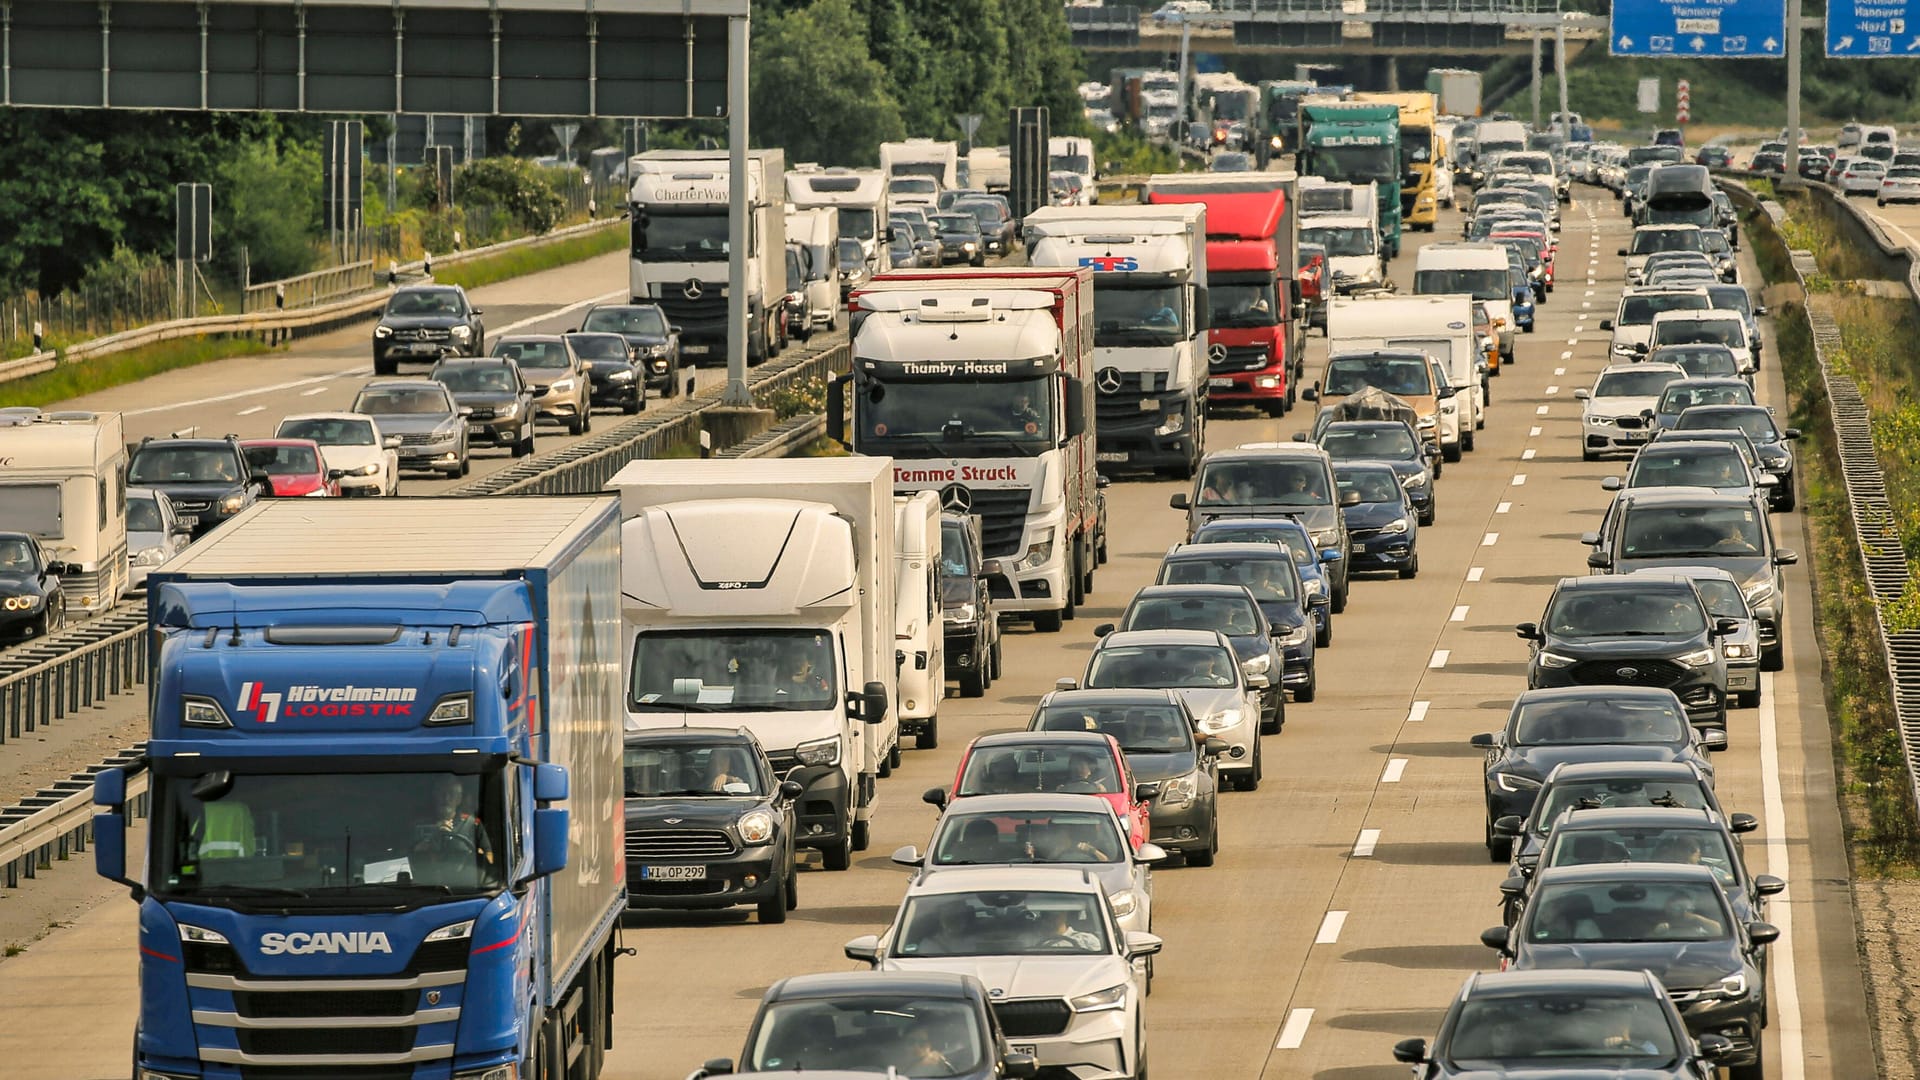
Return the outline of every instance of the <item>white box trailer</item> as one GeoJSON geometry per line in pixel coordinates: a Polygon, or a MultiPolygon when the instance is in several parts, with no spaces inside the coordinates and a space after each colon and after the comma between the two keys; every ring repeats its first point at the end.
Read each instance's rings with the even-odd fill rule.
{"type": "Polygon", "coordinates": [[[919,735],[930,730],[937,736],[938,710],[945,693],[944,626],[939,575],[940,546],[942,542],[940,493],[932,489],[894,496],[895,530],[895,658],[897,673],[897,702],[901,735],[919,735]]]}
{"type": "Polygon", "coordinates": [[[127,548],[126,499],[128,457],[120,413],[56,412],[45,414],[0,414],[0,529],[24,532],[36,537],[50,558],[68,564],[74,572],[62,576],[68,613],[95,614],[115,605],[127,590],[130,571],[127,548]]]}
{"type": "Polygon", "coordinates": [[[897,760],[899,728],[895,699],[895,649],[893,460],[885,456],[811,459],[641,460],[626,465],[607,485],[622,497],[622,622],[629,687],[626,722],[631,730],[716,722],[747,727],[760,739],[776,769],[806,788],[795,807],[799,846],[821,850],[828,870],[847,869],[852,851],[865,850],[877,798],[876,781],[897,760]]]}

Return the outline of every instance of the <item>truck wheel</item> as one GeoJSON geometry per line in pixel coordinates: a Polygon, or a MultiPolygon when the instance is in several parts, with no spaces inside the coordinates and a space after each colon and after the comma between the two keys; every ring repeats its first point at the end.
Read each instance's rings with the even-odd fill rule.
{"type": "Polygon", "coordinates": [[[844,835],[842,840],[838,846],[822,850],[822,861],[824,869],[828,871],[847,871],[851,865],[851,852],[850,839],[844,835]]]}
{"type": "Polygon", "coordinates": [[[1069,568],[1069,597],[1066,618],[1075,618],[1075,609],[1086,601],[1086,577],[1083,571],[1083,562],[1080,542],[1077,539],[1073,546],[1072,564],[1069,568]]]}
{"type": "Polygon", "coordinates": [[[853,823],[851,833],[851,846],[853,851],[864,851],[869,848],[871,839],[870,828],[870,822],[856,819],[853,823]]]}
{"type": "Polygon", "coordinates": [[[757,903],[757,918],[759,923],[765,925],[782,924],[787,920],[790,876],[788,881],[780,883],[770,894],[757,903]]]}
{"type": "MultiPolygon", "coordinates": [[[[902,755],[902,750],[897,739],[887,755],[886,763],[889,770],[896,769],[901,765],[902,755]]],[[[928,718],[928,723],[937,723],[937,716],[928,718]]]]}
{"type": "Polygon", "coordinates": [[[984,670],[985,661],[983,657],[975,666],[962,670],[958,679],[961,696],[968,698],[979,698],[985,696],[986,686],[984,670]]]}
{"type": "Polygon", "coordinates": [[[1463,445],[1457,441],[1451,447],[1443,446],[1442,451],[1443,461],[1447,463],[1455,463],[1461,460],[1463,445]]]}
{"type": "MultiPolygon", "coordinates": [[[[1082,563],[1083,569],[1081,595],[1082,603],[1088,595],[1095,590],[1095,570],[1098,562],[1090,541],[1082,563]]],[[[1186,478],[1190,478],[1192,474],[1188,469],[1186,478]]]]}
{"type": "Polygon", "coordinates": [[[929,750],[937,748],[939,742],[937,717],[929,719],[916,736],[916,749],[929,750]]]}
{"type": "Polygon", "coordinates": [[[1062,630],[1065,613],[1061,610],[1034,612],[1032,619],[1035,631],[1045,633],[1054,633],[1062,630]]]}

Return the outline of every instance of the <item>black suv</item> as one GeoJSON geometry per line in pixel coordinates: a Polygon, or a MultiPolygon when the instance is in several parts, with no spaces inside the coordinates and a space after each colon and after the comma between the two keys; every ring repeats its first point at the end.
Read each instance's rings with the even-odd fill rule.
{"type": "Polygon", "coordinates": [[[128,484],[162,490],[172,502],[180,523],[190,526],[196,539],[270,492],[270,478],[250,466],[236,436],[221,438],[145,438],[135,450],[128,467],[128,484]]]}
{"type": "Polygon", "coordinates": [[[745,729],[689,727],[630,732],[624,737],[625,849],[629,908],[716,909],[754,903],[760,923],[781,923],[797,905],[797,879],[794,861],[794,802],[802,793],[801,784],[776,777],[757,738],[745,729]]]}
{"type": "Polygon", "coordinates": [[[449,355],[479,356],[484,354],[484,326],[480,318],[483,312],[473,307],[461,286],[428,284],[403,287],[395,291],[373,332],[373,362],[376,375],[394,375],[401,360],[430,363],[449,355]]]}
{"type": "Polygon", "coordinates": [[[678,395],[681,369],[680,327],[669,323],[662,308],[654,304],[609,304],[592,306],[586,312],[579,327],[569,333],[616,333],[624,338],[633,351],[633,364],[645,370],[645,386],[657,389],[664,399],[678,395]]]}
{"type": "Polygon", "coordinates": [[[1794,482],[1794,454],[1788,443],[1801,437],[1797,428],[1779,428],[1768,408],[1758,405],[1713,405],[1694,407],[1682,413],[1673,426],[1678,432],[1702,429],[1737,429],[1745,433],[1754,446],[1763,468],[1776,479],[1776,485],[1768,492],[1770,509],[1790,513],[1796,505],[1794,482]]]}
{"type": "Polygon", "coordinates": [[[1529,688],[1613,686],[1662,689],[1679,697],[1692,723],[1723,729],[1726,715],[1726,671],[1719,638],[1740,629],[1735,619],[1713,620],[1692,582],[1679,575],[1637,574],[1562,578],[1549,600],[1541,623],[1518,623],[1515,633],[1530,644],[1529,688]]]}
{"type": "MultiPolygon", "coordinates": [[[[1001,670],[1002,650],[998,618],[993,601],[990,578],[1005,575],[1001,561],[984,559],[977,520],[971,516],[947,513],[941,516],[942,551],[939,572],[947,672],[957,680],[962,697],[982,697],[1001,670]]],[[[937,718],[928,718],[915,734],[917,748],[933,749],[938,743],[937,718]]]]}

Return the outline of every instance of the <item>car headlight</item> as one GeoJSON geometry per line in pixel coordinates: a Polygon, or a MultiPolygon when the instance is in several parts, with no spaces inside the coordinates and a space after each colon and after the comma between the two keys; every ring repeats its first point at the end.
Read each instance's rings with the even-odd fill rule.
{"type": "Polygon", "coordinates": [[[1338,529],[1325,529],[1312,532],[1311,537],[1316,550],[1327,550],[1335,547],[1340,542],[1340,535],[1338,529]]]}
{"type": "Polygon", "coordinates": [[[453,339],[463,341],[470,340],[472,333],[471,328],[463,325],[451,328],[451,335],[453,339]]]}
{"type": "Polygon", "coordinates": [[[1537,791],[1542,785],[1541,780],[1511,772],[1501,771],[1495,773],[1493,777],[1496,786],[1499,790],[1511,793],[1537,791]]]}
{"type": "Polygon", "coordinates": [[[1745,997],[1748,992],[1748,983],[1745,973],[1741,971],[1721,979],[1716,985],[1703,989],[1700,996],[1731,1000],[1745,997]]]}
{"type": "Polygon", "coordinates": [[[1265,653],[1242,662],[1241,666],[1243,671],[1250,675],[1266,673],[1271,669],[1272,657],[1270,653],[1265,653]]]}
{"type": "Polygon", "coordinates": [[[973,603],[967,603],[957,604],[945,610],[944,615],[945,621],[949,623],[966,624],[974,622],[977,615],[977,606],[973,603]]]}
{"type": "Polygon", "coordinates": [[[382,340],[391,337],[394,331],[391,327],[384,325],[378,325],[374,330],[374,338],[382,340]]]}
{"type": "Polygon", "coordinates": [[[1699,668],[1710,666],[1717,658],[1715,650],[1711,648],[1704,648],[1681,655],[1677,658],[1678,662],[1688,667],[1699,668]]]}
{"type": "Polygon", "coordinates": [[[795,751],[795,758],[799,764],[811,766],[828,766],[837,765],[840,759],[841,746],[838,735],[798,744],[795,751]]]}
{"type": "Polygon", "coordinates": [[[44,598],[36,595],[17,595],[0,600],[0,608],[11,611],[27,611],[35,609],[41,605],[44,598]]]}
{"type": "Polygon", "coordinates": [[[1114,893],[1109,899],[1109,906],[1115,918],[1120,919],[1132,914],[1137,909],[1137,901],[1131,891],[1114,893]]]}
{"type": "Polygon", "coordinates": [[[1202,730],[1209,732],[1218,732],[1230,729],[1240,724],[1242,715],[1239,709],[1226,709],[1201,719],[1198,724],[1202,730]]]}
{"type": "Polygon", "coordinates": [[[571,377],[568,377],[557,380],[549,386],[549,392],[554,393],[563,393],[574,389],[575,384],[571,377]]]}
{"type": "Polygon", "coordinates": [[[519,409],[520,402],[516,399],[505,403],[496,407],[494,413],[495,419],[511,419],[516,415],[519,409]]]}
{"type": "Polygon", "coordinates": [[[1728,659],[1752,659],[1755,655],[1755,649],[1753,645],[1746,643],[1730,643],[1725,646],[1726,655],[1728,659]]]}
{"type": "Polygon", "coordinates": [[[743,844],[759,845],[769,843],[774,837],[774,819],[770,812],[763,810],[754,810],[742,815],[737,821],[737,828],[743,844]]]}
{"type": "Polygon", "coordinates": [[[236,493],[225,496],[221,501],[220,508],[223,513],[229,514],[236,513],[247,504],[247,496],[243,493],[236,493]]]}
{"type": "Polygon", "coordinates": [[[1051,559],[1054,543],[1054,527],[1049,527],[1041,531],[1039,538],[1029,545],[1028,552],[1014,563],[1015,570],[1033,570],[1041,568],[1051,559]]]}
{"type": "Polygon", "coordinates": [[[628,382],[632,381],[634,377],[634,371],[630,368],[623,368],[609,373],[608,378],[608,382],[628,382]]]}
{"type": "Polygon", "coordinates": [[[1590,413],[1585,416],[1585,420],[1588,426],[1597,427],[1605,427],[1614,426],[1615,420],[1612,416],[1590,413]]]}
{"type": "Polygon", "coordinates": [[[380,464],[376,463],[366,465],[350,471],[349,475],[368,476],[374,476],[379,474],[382,470],[380,464]]]}
{"type": "Polygon", "coordinates": [[[1578,663],[1576,659],[1548,651],[1542,650],[1538,655],[1538,661],[1543,668],[1558,669],[1566,668],[1578,663]]]}
{"type": "Polygon", "coordinates": [[[1169,809],[1178,809],[1191,805],[1197,797],[1197,782],[1192,775],[1173,778],[1165,782],[1157,799],[1159,804],[1169,809]]]}
{"type": "Polygon", "coordinates": [[[1408,475],[1401,478],[1401,484],[1404,489],[1412,490],[1425,487],[1429,482],[1427,474],[1423,472],[1408,475]]]}
{"type": "Polygon", "coordinates": [[[1186,429],[1186,418],[1184,412],[1177,412],[1167,417],[1166,421],[1155,428],[1155,435],[1164,436],[1175,434],[1186,429]]]}
{"type": "Polygon", "coordinates": [[[1279,637],[1280,643],[1284,646],[1298,647],[1305,644],[1313,630],[1309,625],[1304,624],[1286,629],[1279,637]]]}
{"type": "Polygon", "coordinates": [[[1430,429],[1437,426],[1437,417],[1432,415],[1418,417],[1418,427],[1422,429],[1430,429]]]}
{"type": "Polygon", "coordinates": [[[1742,587],[1742,592],[1749,607],[1757,612],[1761,607],[1770,607],[1775,599],[1774,589],[1770,581],[1763,580],[1742,587]]]}
{"type": "Polygon", "coordinates": [[[1406,519],[1403,518],[1390,522],[1379,530],[1382,535],[1400,535],[1408,532],[1408,523],[1406,519]]]}
{"type": "Polygon", "coordinates": [[[963,244],[963,250],[970,252],[977,250],[977,244],[972,241],[968,241],[963,244]]]}
{"type": "Polygon", "coordinates": [[[646,355],[650,357],[664,358],[669,355],[669,343],[661,343],[652,345],[647,348],[646,355]]]}
{"type": "Polygon", "coordinates": [[[1790,471],[1792,464],[1791,455],[1784,453],[1775,453],[1771,454],[1761,453],[1762,466],[1770,472],[1781,472],[1790,471]]]}
{"type": "Polygon", "coordinates": [[[1325,584],[1324,579],[1317,577],[1303,579],[1302,584],[1304,590],[1308,596],[1318,596],[1325,594],[1325,584]]]}
{"type": "Polygon", "coordinates": [[[1098,991],[1069,999],[1070,1006],[1077,1012],[1091,1012],[1123,1008],[1126,1003],[1129,991],[1128,985],[1123,983],[1098,991]]]}
{"type": "Polygon", "coordinates": [[[132,565],[146,567],[157,566],[164,562],[167,556],[166,550],[162,547],[155,546],[141,551],[132,558],[132,565]]]}

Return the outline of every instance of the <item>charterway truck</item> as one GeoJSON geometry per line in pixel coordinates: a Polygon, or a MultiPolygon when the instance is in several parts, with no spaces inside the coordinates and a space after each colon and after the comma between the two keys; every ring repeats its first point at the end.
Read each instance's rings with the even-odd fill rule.
{"type": "Polygon", "coordinates": [[[1301,135],[1296,167],[1300,174],[1318,176],[1334,181],[1376,185],[1379,229],[1389,258],[1398,257],[1401,245],[1401,188],[1399,110],[1395,105],[1303,102],[1299,109],[1301,135]]]}
{"type": "Polygon", "coordinates": [[[903,141],[882,143],[879,147],[881,172],[890,180],[905,177],[918,177],[933,180],[937,190],[951,190],[959,187],[957,174],[960,157],[957,142],[927,138],[911,138],[903,141]]]}
{"type": "Polygon", "coordinates": [[[787,289],[785,230],[785,179],[782,149],[748,150],[749,248],[745,254],[729,252],[730,165],[727,151],[654,150],[630,159],[631,245],[630,293],[633,303],[657,303],[680,332],[682,355],[692,363],[725,364],[727,353],[727,321],[730,257],[747,260],[748,362],[756,365],[779,350],[787,289]]]}
{"type": "Polygon", "coordinates": [[[852,372],[833,381],[827,400],[829,431],[857,453],[892,457],[894,491],[938,490],[945,510],[980,517],[985,557],[1002,560],[1009,574],[992,582],[997,610],[1056,632],[1093,587],[1099,516],[1091,402],[1094,349],[1093,277],[1091,269],[1003,268],[931,270],[886,273],[850,297],[852,372]]]}
{"type": "Polygon", "coordinates": [[[1206,208],[1209,299],[1208,400],[1213,406],[1255,406],[1276,417],[1284,414],[1298,395],[1298,381],[1304,373],[1306,318],[1298,279],[1299,223],[1296,177],[1289,172],[1265,172],[1245,174],[1169,174],[1152,176],[1142,190],[1148,204],[1202,203],[1206,208]]]}
{"type": "Polygon", "coordinates": [[[1459,461],[1462,452],[1475,449],[1475,432],[1485,426],[1487,373],[1473,325],[1473,297],[1464,294],[1401,296],[1381,295],[1335,299],[1329,309],[1329,351],[1351,351],[1419,349],[1440,362],[1447,375],[1447,382],[1459,392],[1439,402],[1437,414],[1442,451],[1447,462],[1459,461]]]}
{"type": "Polygon", "coordinates": [[[0,529],[26,532],[38,540],[51,559],[65,563],[69,571],[60,575],[70,612],[46,612],[38,618],[40,628],[57,628],[69,614],[97,614],[115,605],[129,586],[126,491],[128,459],[120,413],[57,412],[49,414],[0,415],[0,529]]]}
{"type": "Polygon", "coordinates": [[[821,851],[827,870],[846,870],[853,852],[866,849],[880,776],[898,759],[898,723],[892,708],[895,668],[893,468],[885,457],[642,461],[629,462],[608,484],[621,498],[622,569],[620,610],[628,691],[624,711],[629,729],[721,724],[753,730],[778,774],[804,786],[795,806],[796,845],[821,851]]]}
{"type": "Polygon", "coordinates": [[[125,771],[96,775],[94,833],[98,872],[129,887],[138,905],[140,1007],[132,1065],[137,1077],[596,1077],[611,1042],[616,920],[626,903],[620,719],[618,503],[610,497],[526,497],[508,499],[284,500],[255,505],[149,575],[151,729],[142,766],[152,775],[147,852],[128,860],[125,771]]]}
{"type": "Polygon", "coordinates": [[[1022,219],[1029,266],[1091,269],[1093,273],[1097,462],[1111,469],[1157,469],[1182,478],[1191,476],[1203,453],[1206,388],[1206,330],[1209,311],[1205,205],[1189,203],[1177,205],[1130,205],[1039,208],[1022,219]]]}

